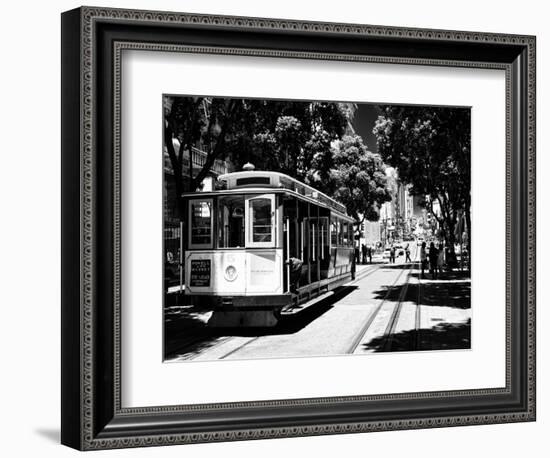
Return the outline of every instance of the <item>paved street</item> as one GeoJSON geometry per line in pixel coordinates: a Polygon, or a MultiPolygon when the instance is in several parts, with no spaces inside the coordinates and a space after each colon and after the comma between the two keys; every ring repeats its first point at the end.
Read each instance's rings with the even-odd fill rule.
{"type": "Polygon", "coordinates": [[[204,324],[208,317],[192,310],[174,309],[167,312],[166,347],[166,361],[271,358],[373,353],[372,352],[460,349],[470,348],[470,280],[466,272],[444,272],[439,279],[421,278],[417,263],[413,255],[413,263],[405,263],[401,255],[395,264],[382,263],[380,258],[376,264],[358,266],[356,280],[345,285],[304,311],[284,318],[276,327],[263,329],[212,329],[204,324]]]}

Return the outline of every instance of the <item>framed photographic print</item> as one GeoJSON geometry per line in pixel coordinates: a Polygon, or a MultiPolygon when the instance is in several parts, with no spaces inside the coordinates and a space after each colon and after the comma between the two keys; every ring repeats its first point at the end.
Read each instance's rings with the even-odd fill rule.
{"type": "Polygon", "coordinates": [[[535,37],[527,36],[83,7],[62,14],[62,444],[83,450],[527,421],[535,420],[535,37]]]}

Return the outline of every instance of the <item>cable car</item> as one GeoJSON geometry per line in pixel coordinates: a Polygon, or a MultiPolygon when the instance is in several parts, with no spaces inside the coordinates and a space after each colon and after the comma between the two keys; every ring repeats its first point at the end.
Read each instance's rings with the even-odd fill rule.
{"type": "Polygon", "coordinates": [[[225,184],[225,189],[205,192],[184,193],[183,200],[187,217],[187,238],[184,242],[185,303],[215,311],[209,325],[234,326],[274,326],[283,312],[312,300],[324,293],[339,286],[353,278],[355,271],[353,235],[353,219],[347,216],[345,206],[298,180],[277,172],[253,170],[253,165],[246,170],[220,175],[217,179],[225,184]]]}

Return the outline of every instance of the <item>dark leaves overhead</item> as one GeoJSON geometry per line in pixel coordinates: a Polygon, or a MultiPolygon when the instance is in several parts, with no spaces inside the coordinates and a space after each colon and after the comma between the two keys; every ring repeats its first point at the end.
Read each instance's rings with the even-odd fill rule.
{"type": "Polygon", "coordinates": [[[376,122],[373,132],[377,139],[378,149],[384,161],[397,169],[401,180],[412,185],[412,194],[429,196],[428,203],[437,202],[441,212],[440,223],[444,228],[448,240],[454,241],[454,228],[459,214],[466,213],[469,219],[471,176],[470,168],[471,116],[469,108],[396,106],[381,107],[382,114],[376,122]]]}
{"type": "Polygon", "coordinates": [[[362,218],[376,219],[380,204],[388,199],[385,181],[384,166],[379,156],[371,153],[357,136],[346,137],[356,107],[352,104],[251,99],[241,99],[198,97],[165,97],[166,126],[165,139],[176,181],[181,181],[176,187],[181,190],[183,152],[194,146],[203,149],[207,154],[207,159],[201,170],[195,172],[190,180],[192,190],[197,189],[216,159],[228,160],[237,171],[247,162],[252,162],[258,170],[280,171],[311,185],[343,202],[350,213],[358,220],[362,218]],[[173,138],[177,139],[180,146],[177,153],[170,144],[173,138]]]}

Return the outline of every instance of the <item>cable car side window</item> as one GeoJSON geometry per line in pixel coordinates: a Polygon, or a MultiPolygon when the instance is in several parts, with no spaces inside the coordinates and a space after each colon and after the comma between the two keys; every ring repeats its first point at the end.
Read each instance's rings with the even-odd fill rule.
{"type": "Polygon", "coordinates": [[[334,220],[334,216],[332,217],[331,226],[331,246],[335,248],[338,244],[338,236],[337,225],[337,221],[334,220]]]}
{"type": "Polygon", "coordinates": [[[342,246],[348,246],[348,234],[349,236],[348,227],[348,223],[343,223],[342,228],[342,246]]]}
{"type": "Polygon", "coordinates": [[[189,237],[189,244],[190,248],[212,248],[212,212],[212,199],[193,199],[189,201],[189,220],[190,224],[189,237]]]}

